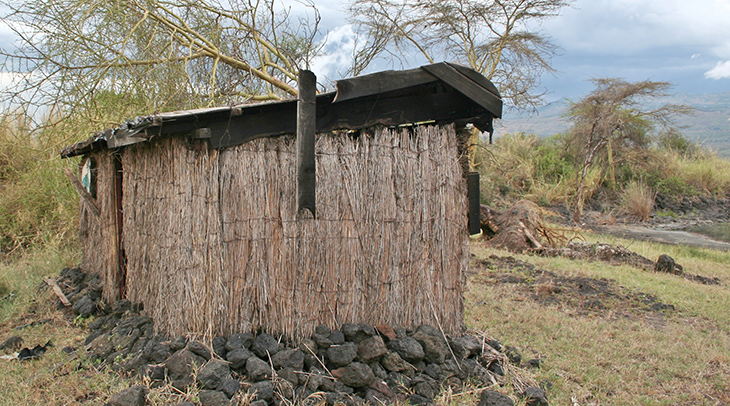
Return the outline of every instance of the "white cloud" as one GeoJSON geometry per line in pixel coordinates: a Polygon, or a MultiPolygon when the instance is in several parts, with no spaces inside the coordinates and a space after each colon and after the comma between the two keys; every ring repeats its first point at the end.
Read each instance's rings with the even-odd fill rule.
{"type": "Polygon", "coordinates": [[[730,60],[726,61],[721,61],[716,63],[715,67],[708,71],[704,73],[705,78],[714,79],[718,80],[725,78],[730,78],[730,60]]]}
{"type": "Polygon", "coordinates": [[[323,54],[315,58],[311,63],[311,67],[315,74],[320,78],[330,80],[339,79],[342,73],[348,69],[351,65],[353,60],[353,54],[357,45],[356,36],[351,24],[336,27],[328,33],[325,39],[326,43],[323,54]]]}
{"type": "Polygon", "coordinates": [[[556,39],[567,52],[573,50],[590,54],[613,55],[619,56],[635,54],[658,48],[677,49],[688,46],[723,59],[730,57],[720,54],[730,46],[730,35],[727,27],[730,20],[730,3],[726,0],[697,0],[690,2],[683,0],[666,0],[659,2],[655,0],[577,0],[573,7],[565,8],[558,18],[546,22],[545,31],[556,39]]]}

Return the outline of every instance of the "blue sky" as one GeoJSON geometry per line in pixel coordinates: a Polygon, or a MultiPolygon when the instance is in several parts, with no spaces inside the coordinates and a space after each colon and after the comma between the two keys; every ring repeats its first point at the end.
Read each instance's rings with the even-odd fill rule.
{"type": "MultiPolygon", "coordinates": [[[[593,88],[587,79],[599,77],[620,77],[632,81],[646,80],[669,81],[674,85],[673,92],[714,93],[730,91],[730,0],[575,0],[571,7],[564,8],[559,16],[544,23],[537,29],[551,37],[561,49],[561,55],[554,58],[553,65],[559,71],[554,75],[545,75],[542,79],[542,90],[547,91],[546,102],[564,98],[577,99],[593,88]]],[[[322,81],[338,79],[349,63],[352,51],[356,43],[344,12],[347,2],[340,0],[314,0],[321,14],[321,27],[329,36],[326,54],[314,61],[312,68],[322,81]]],[[[7,49],[12,47],[12,36],[6,26],[0,24],[0,47],[7,49]]],[[[293,10],[299,7],[293,0],[283,0],[283,4],[292,5],[293,10]]],[[[11,78],[4,76],[0,78],[1,86],[11,78]]],[[[391,67],[376,66],[373,71],[391,67]]]]}
{"type": "MultiPolygon", "coordinates": [[[[561,15],[542,24],[538,29],[552,38],[555,44],[561,47],[560,55],[552,60],[558,72],[542,77],[542,90],[547,91],[546,102],[565,98],[578,99],[593,88],[588,79],[600,77],[620,77],[631,81],[650,80],[671,82],[674,86],[672,92],[715,93],[730,91],[730,0],[578,0],[562,10],[561,15]]],[[[322,14],[322,27],[330,33],[328,53],[313,64],[316,74],[336,79],[338,70],[349,60],[354,42],[343,13],[345,3],[334,0],[317,1],[322,14]]]]}
{"type": "Polygon", "coordinates": [[[555,77],[545,76],[543,84],[551,94],[550,99],[580,96],[592,88],[586,80],[595,77],[620,77],[633,81],[646,79],[672,82],[675,92],[712,93],[730,91],[730,0],[578,0],[572,7],[564,9],[561,16],[546,23],[542,28],[562,49],[562,55],[554,59],[554,66],[559,71],[555,77]]]}

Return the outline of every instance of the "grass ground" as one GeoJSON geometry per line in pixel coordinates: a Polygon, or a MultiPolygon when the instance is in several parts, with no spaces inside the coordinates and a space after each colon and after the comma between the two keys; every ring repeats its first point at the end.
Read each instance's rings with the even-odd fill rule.
{"type": "MultiPolygon", "coordinates": [[[[610,266],[602,263],[518,255],[486,248],[479,243],[472,243],[473,258],[466,295],[466,319],[468,327],[482,331],[522,351],[523,359],[540,358],[543,366],[534,372],[536,381],[550,381],[548,395],[551,405],[730,405],[730,298],[730,253],[623,240],[612,237],[587,234],[587,240],[621,244],[653,260],[665,252],[691,273],[720,278],[722,286],[706,286],[674,275],[653,273],[626,266],[610,266]],[[492,255],[510,257],[533,266],[532,271],[496,267],[488,264],[492,255]],[[507,283],[505,275],[517,277],[521,283],[507,283]],[[598,296],[590,296],[592,287],[600,287],[598,296]],[[650,309],[649,304],[664,305],[650,309]]],[[[61,268],[78,263],[78,254],[71,249],[49,248],[27,255],[17,262],[0,266],[0,341],[14,334],[22,335],[26,347],[52,340],[54,347],[38,360],[20,363],[14,360],[0,360],[0,405],[39,405],[104,404],[110,395],[134,383],[129,379],[99,368],[83,356],[71,358],[60,350],[67,345],[82,348],[87,320],[78,320],[57,311],[51,303],[52,293],[47,289],[39,289],[45,276],[57,275],[61,268]]],[[[475,404],[478,396],[471,394],[442,397],[450,405],[475,404]]],[[[172,398],[153,393],[159,405],[172,398]]]]}
{"type": "Polygon", "coordinates": [[[51,290],[44,287],[43,278],[56,275],[65,267],[78,263],[78,253],[69,249],[47,246],[44,250],[30,252],[17,262],[0,264],[0,290],[5,292],[0,300],[0,341],[14,335],[23,337],[23,346],[32,347],[45,344],[50,340],[54,346],[39,359],[20,363],[16,360],[0,359],[0,405],[55,405],[96,404],[114,390],[128,384],[116,375],[99,371],[84,357],[71,358],[60,350],[67,346],[80,347],[85,337],[85,320],[77,320],[56,309],[51,290]]]}
{"type": "MultiPolygon", "coordinates": [[[[649,272],[626,266],[610,266],[603,263],[514,255],[516,259],[531,263],[558,276],[573,278],[605,279],[623,291],[650,295],[674,308],[650,311],[612,293],[602,296],[576,295],[578,300],[560,300],[559,296],[572,294],[568,289],[543,289],[538,283],[523,288],[514,284],[496,283],[488,276],[505,271],[474,267],[476,274],[470,278],[467,296],[467,322],[470,327],[487,331],[504,342],[522,348],[526,357],[538,357],[545,361],[537,376],[537,380],[549,380],[553,386],[549,393],[552,404],[562,405],[726,405],[730,403],[730,294],[730,253],[623,240],[605,236],[587,235],[587,240],[621,244],[646,257],[656,259],[662,252],[672,256],[689,272],[721,279],[722,286],[705,286],[674,275],[649,272]],[[581,300],[602,301],[586,312],[581,300]],[[546,301],[544,296],[558,296],[546,301]]],[[[497,252],[474,245],[475,262],[490,255],[509,256],[508,252],[497,252]]]]}

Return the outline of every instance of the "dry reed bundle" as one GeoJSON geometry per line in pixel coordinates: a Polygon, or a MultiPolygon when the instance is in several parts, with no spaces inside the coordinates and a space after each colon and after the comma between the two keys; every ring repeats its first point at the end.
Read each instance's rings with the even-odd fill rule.
{"type": "Polygon", "coordinates": [[[488,240],[488,244],[495,247],[507,249],[511,251],[520,253],[531,250],[541,249],[545,246],[554,247],[562,246],[570,240],[566,235],[574,230],[549,227],[543,220],[543,209],[536,204],[526,200],[522,200],[515,203],[506,210],[497,213],[495,217],[491,217],[489,213],[485,216],[486,207],[482,207],[482,224],[488,225],[495,233],[494,237],[488,240]]]}
{"type": "Polygon", "coordinates": [[[172,138],[127,148],[123,155],[124,177],[124,243],[127,259],[128,299],[143,302],[161,332],[173,335],[182,333],[225,334],[259,328],[294,338],[310,335],[316,326],[323,323],[335,328],[346,322],[415,326],[421,324],[441,325],[448,334],[463,328],[463,290],[468,251],[466,191],[454,127],[424,126],[400,129],[379,129],[358,134],[332,133],[317,135],[317,219],[296,219],[294,137],[264,138],[222,151],[189,149],[184,140],[172,138]]]}

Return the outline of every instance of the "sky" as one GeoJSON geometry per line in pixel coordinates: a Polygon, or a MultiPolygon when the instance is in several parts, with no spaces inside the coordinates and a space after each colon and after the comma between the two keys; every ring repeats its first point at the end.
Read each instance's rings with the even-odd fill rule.
{"type": "Polygon", "coordinates": [[[598,77],[620,77],[631,81],[650,80],[671,82],[676,92],[699,93],[717,93],[730,91],[730,0],[578,0],[572,7],[563,9],[560,16],[544,24],[542,28],[562,49],[561,56],[554,58],[553,63],[558,72],[555,76],[549,75],[543,78],[543,84],[550,94],[548,99],[573,98],[589,91],[593,86],[586,80],[598,77]]]}
{"type": "MultiPolygon", "coordinates": [[[[670,82],[674,93],[718,93],[730,91],[730,0],[575,0],[571,6],[563,9],[559,16],[545,22],[536,29],[552,38],[553,42],[560,47],[560,54],[551,61],[558,72],[542,76],[541,90],[546,92],[545,102],[567,99],[577,100],[592,89],[590,78],[615,77],[633,81],[649,80],[670,82]]],[[[355,44],[351,28],[344,15],[345,3],[334,0],[317,1],[322,14],[322,26],[329,34],[328,53],[313,63],[313,69],[316,74],[336,79],[338,73],[346,64],[355,44]]]]}
{"type": "MultiPolygon", "coordinates": [[[[560,54],[551,61],[557,73],[543,75],[540,90],[546,92],[545,102],[567,99],[576,100],[591,90],[590,78],[617,77],[631,81],[650,80],[671,82],[675,93],[718,93],[730,91],[730,0],[575,0],[570,7],[563,8],[559,16],[545,22],[536,29],[552,38],[553,42],[560,47],[560,54]]],[[[325,54],[313,61],[311,68],[323,82],[339,79],[348,66],[356,42],[345,13],[347,2],[343,0],[314,0],[321,15],[321,28],[328,38],[325,54]]],[[[0,22],[0,47],[7,49],[12,48],[12,33],[0,22]]],[[[301,3],[294,0],[280,0],[295,7],[301,3]]],[[[11,79],[1,76],[0,85],[11,79]]],[[[378,66],[374,70],[390,68],[378,66]]]]}

